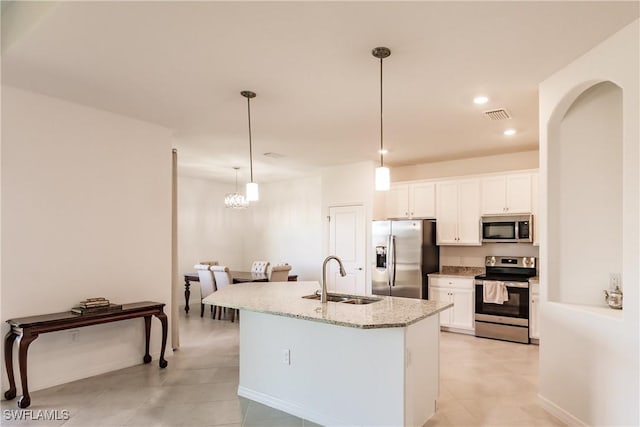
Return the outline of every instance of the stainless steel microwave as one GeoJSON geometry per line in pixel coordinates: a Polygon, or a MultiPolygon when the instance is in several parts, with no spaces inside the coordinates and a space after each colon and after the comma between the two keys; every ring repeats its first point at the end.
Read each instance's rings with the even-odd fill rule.
{"type": "Polygon", "coordinates": [[[499,215],[483,216],[481,226],[482,238],[482,242],[494,242],[517,243],[521,242],[525,243],[533,241],[533,219],[531,214],[524,214],[522,215],[499,215]]]}

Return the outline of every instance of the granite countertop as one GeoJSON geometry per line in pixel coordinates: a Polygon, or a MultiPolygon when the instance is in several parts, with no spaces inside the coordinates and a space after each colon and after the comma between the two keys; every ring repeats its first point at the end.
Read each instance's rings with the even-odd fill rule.
{"type": "Polygon", "coordinates": [[[374,295],[382,300],[371,304],[357,305],[334,302],[323,304],[317,300],[305,299],[300,297],[312,294],[320,288],[318,282],[255,282],[230,285],[204,298],[202,303],[232,308],[297,318],[342,326],[366,329],[404,327],[451,307],[454,304],[434,301],[374,295]]]}
{"type": "Polygon", "coordinates": [[[532,283],[539,283],[539,278],[540,277],[537,276],[529,278],[529,282],[532,283]]]}
{"type": "Polygon", "coordinates": [[[442,266],[441,272],[427,274],[431,277],[456,277],[471,278],[485,273],[485,267],[473,267],[451,266],[442,266]]]}

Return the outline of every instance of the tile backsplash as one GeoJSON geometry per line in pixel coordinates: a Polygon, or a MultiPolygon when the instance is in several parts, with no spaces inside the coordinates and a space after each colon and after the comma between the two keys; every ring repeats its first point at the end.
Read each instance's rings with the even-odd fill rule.
{"type": "Polygon", "coordinates": [[[490,243],[479,246],[440,246],[440,270],[444,266],[477,267],[484,267],[485,257],[490,255],[503,256],[518,256],[539,257],[539,248],[531,244],[517,243],[490,243]]]}

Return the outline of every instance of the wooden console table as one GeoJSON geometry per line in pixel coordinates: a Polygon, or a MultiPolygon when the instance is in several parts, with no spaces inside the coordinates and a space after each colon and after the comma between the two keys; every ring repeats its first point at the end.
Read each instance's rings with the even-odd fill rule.
{"type": "Polygon", "coordinates": [[[11,329],[5,338],[5,364],[10,387],[4,394],[6,399],[10,400],[16,397],[16,387],[13,366],[13,344],[17,338],[19,345],[19,368],[23,395],[17,401],[19,408],[27,408],[31,402],[27,380],[27,353],[29,346],[40,334],[45,333],[136,318],[144,317],[146,337],[144,363],[150,363],[152,359],[149,353],[149,349],[151,325],[151,317],[155,316],[161,321],[162,329],[162,343],[159,364],[160,368],[165,368],[168,364],[164,358],[167,336],[167,315],[162,311],[165,304],[154,302],[136,302],[138,303],[123,304],[122,309],[81,315],[70,312],[64,312],[6,320],[11,329]]]}

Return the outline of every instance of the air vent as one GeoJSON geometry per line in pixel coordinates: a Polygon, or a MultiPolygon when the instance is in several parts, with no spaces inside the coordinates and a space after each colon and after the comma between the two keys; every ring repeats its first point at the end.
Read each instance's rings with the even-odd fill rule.
{"type": "Polygon", "coordinates": [[[267,152],[262,154],[266,157],[268,157],[274,159],[279,159],[287,156],[285,156],[285,155],[273,152],[267,152]]]}
{"type": "Polygon", "coordinates": [[[502,120],[511,118],[510,114],[504,109],[497,109],[493,110],[489,110],[484,112],[485,116],[489,118],[491,120],[502,120]]]}

